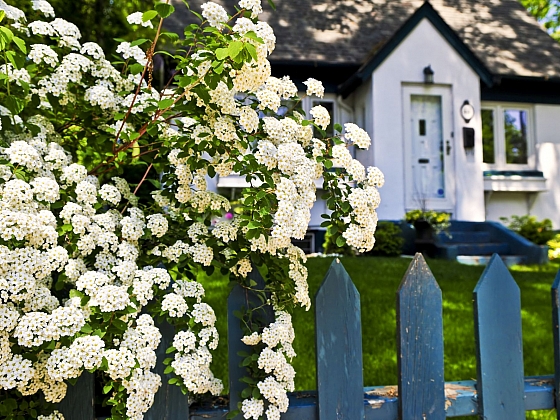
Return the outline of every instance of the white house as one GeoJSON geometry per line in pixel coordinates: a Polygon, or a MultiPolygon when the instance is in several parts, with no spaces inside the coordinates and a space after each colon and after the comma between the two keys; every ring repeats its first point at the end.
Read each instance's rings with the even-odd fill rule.
{"type": "MultiPolygon", "coordinates": [[[[382,202],[378,211],[380,219],[401,219],[408,210],[422,208],[448,211],[455,220],[473,221],[498,220],[502,216],[531,214],[552,220],[556,229],[560,229],[560,70],[560,47],[517,0],[433,0],[429,3],[416,0],[275,0],[277,11],[266,10],[264,18],[274,28],[278,41],[271,59],[273,75],[289,74],[298,83],[312,76],[323,80],[328,92],[320,102],[331,110],[335,121],[342,123],[352,121],[364,127],[373,139],[370,151],[357,151],[357,156],[364,164],[377,166],[385,173],[386,183],[381,192],[382,202]]],[[[319,229],[324,205],[319,201],[313,210],[310,231],[319,229]]],[[[220,187],[235,187],[234,181],[220,180],[220,187]]],[[[222,4],[230,9],[235,2],[223,0],[222,4]]],[[[180,25],[182,17],[177,14],[172,16],[180,25]]]]}

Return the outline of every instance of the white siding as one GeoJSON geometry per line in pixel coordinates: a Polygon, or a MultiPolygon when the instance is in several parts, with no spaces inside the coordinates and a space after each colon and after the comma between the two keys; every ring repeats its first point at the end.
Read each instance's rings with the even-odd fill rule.
{"type": "Polygon", "coordinates": [[[555,229],[560,229],[560,171],[560,105],[534,105],[535,123],[534,131],[535,135],[536,169],[542,171],[545,178],[547,191],[536,193],[493,193],[487,204],[487,220],[497,220],[502,216],[521,215],[530,214],[534,215],[539,219],[548,218],[553,221],[555,229]]]}
{"type": "Polygon", "coordinates": [[[453,217],[459,220],[481,221],[485,218],[482,172],[482,144],[480,114],[480,94],[479,77],[455,50],[427,20],[423,20],[384,61],[375,71],[372,77],[373,89],[373,152],[374,162],[385,174],[386,182],[381,191],[382,202],[379,211],[379,219],[397,219],[403,217],[406,210],[404,176],[406,163],[404,158],[403,108],[402,87],[407,84],[421,86],[423,81],[423,68],[430,65],[434,72],[434,79],[436,86],[450,86],[452,98],[452,121],[454,137],[449,133],[444,134],[451,142],[455,165],[455,182],[456,193],[453,217]],[[476,129],[476,141],[474,154],[467,154],[463,148],[462,129],[465,125],[476,129]],[[464,100],[468,100],[476,109],[476,116],[467,124],[462,120],[459,110],[464,100]]]}

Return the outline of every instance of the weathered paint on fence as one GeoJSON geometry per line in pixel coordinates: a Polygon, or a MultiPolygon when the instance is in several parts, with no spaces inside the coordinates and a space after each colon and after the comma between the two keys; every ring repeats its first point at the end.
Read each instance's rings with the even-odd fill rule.
{"type": "Polygon", "coordinates": [[[478,385],[477,383],[478,396],[481,418],[496,420],[516,420],[525,418],[524,391],[524,375],[522,343],[520,290],[502,260],[494,254],[474,290],[474,310],[478,385]]]}
{"type": "MultiPolygon", "coordinates": [[[[248,375],[245,367],[241,366],[241,363],[244,358],[237,353],[242,352],[250,352],[251,348],[245,345],[241,340],[244,335],[239,317],[235,316],[234,312],[247,308],[250,302],[252,308],[261,306],[264,303],[249,289],[236,284],[233,288],[228,298],[228,360],[229,382],[230,395],[229,404],[230,410],[237,410],[241,397],[242,390],[248,385],[239,380],[248,375]]],[[[274,321],[274,315],[271,306],[265,306],[261,309],[255,312],[252,316],[260,318],[263,322],[269,323],[274,321]]],[[[264,280],[256,268],[253,268],[247,279],[256,281],[255,289],[263,290],[265,285],[264,280]]],[[[235,419],[242,419],[243,415],[237,415],[235,419]]]]}
{"type": "MultiPolygon", "coordinates": [[[[378,386],[364,388],[364,420],[399,420],[398,411],[398,397],[397,386],[378,386]]],[[[450,382],[445,383],[445,396],[446,417],[473,416],[478,413],[476,382],[468,379],[468,381],[450,382]]],[[[525,378],[525,410],[550,410],[555,408],[554,397],[554,376],[544,376],[525,378]]],[[[295,393],[290,395],[290,407],[288,412],[282,415],[282,420],[319,420],[317,405],[317,396],[315,391],[308,391],[295,393]]],[[[191,420],[203,420],[224,419],[228,410],[227,406],[210,408],[191,408],[191,420]]]]}
{"type": "Polygon", "coordinates": [[[94,397],[95,393],[94,384],[94,375],[85,371],[78,379],[75,385],[69,385],[67,389],[67,393],[65,398],[58,406],[59,411],[64,415],[65,419],[93,420],[95,416],[94,397]]]}
{"type": "Polygon", "coordinates": [[[317,375],[318,405],[319,415],[322,420],[349,420],[360,419],[364,417],[363,390],[362,341],[361,326],[360,296],[349,276],[339,260],[335,259],[331,265],[327,274],[316,295],[316,323],[317,375]]]}
{"type": "MultiPolygon", "coordinates": [[[[440,419],[442,400],[446,417],[477,415],[494,420],[524,418],[524,410],[549,410],[555,408],[560,395],[557,391],[560,387],[560,340],[559,335],[560,302],[559,298],[560,272],[553,285],[552,292],[556,375],[523,378],[519,289],[501,260],[494,255],[475,290],[474,299],[479,383],[471,380],[445,383],[443,400],[440,394],[444,368],[440,362],[443,350],[441,340],[441,292],[422,257],[416,256],[399,288],[398,301],[399,355],[402,355],[400,378],[402,402],[399,402],[399,386],[357,387],[362,383],[361,368],[361,338],[359,295],[339,261],[334,262],[317,297],[317,334],[324,337],[318,341],[317,355],[327,355],[329,342],[337,333],[335,355],[340,359],[340,340],[345,340],[343,347],[355,352],[354,361],[350,355],[343,361],[325,358],[318,362],[318,368],[334,370],[346,364],[353,374],[345,373],[326,377],[327,388],[318,387],[319,392],[328,392],[319,396],[317,391],[290,393],[290,409],[282,416],[282,420],[324,420],[328,418],[378,420],[421,419],[424,413],[427,419],[440,419]],[[336,411],[319,407],[330,402],[328,395],[334,400],[345,393],[337,388],[351,386],[357,388],[353,391],[354,405],[336,416],[336,411]],[[427,388],[416,394],[408,391],[421,383],[427,388]],[[344,319],[344,326],[334,323],[344,319]],[[405,362],[405,357],[415,359],[405,362]]],[[[228,299],[229,327],[230,386],[237,387],[230,404],[219,402],[212,406],[198,407],[192,406],[190,410],[153,408],[154,418],[174,420],[195,420],[224,419],[230,407],[236,408],[240,393],[244,386],[235,379],[244,376],[244,369],[239,367],[238,351],[247,349],[240,340],[243,335],[238,318],[233,315],[233,311],[247,305],[247,299],[257,299],[249,290],[236,286],[228,299]],[[167,418],[157,414],[166,412],[167,418]]],[[[93,376],[85,373],[74,387],[69,387],[68,396],[60,406],[68,419],[93,420],[93,376]]],[[[181,394],[168,399],[181,406],[188,403],[186,397],[181,394]]],[[[255,269],[250,276],[262,286],[263,280],[255,269]]],[[[271,307],[260,315],[272,320],[271,307]]],[[[344,407],[337,402],[335,407],[344,407]]]]}
{"type": "Polygon", "coordinates": [[[170,374],[164,374],[165,367],[163,364],[164,359],[170,356],[166,352],[167,348],[171,346],[174,335],[174,327],[166,322],[158,325],[162,334],[162,339],[156,351],[157,357],[157,364],[155,370],[162,378],[162,385],[155,396],[153,405],[143,418],[146,420],[173,420],[181,418],[188,418],[189,410],[188,397],[182,393],[181,389],[176,385],[171,385],[167,382],[174,376],[170,374]]]}
{"type": "Polygon", "coordinates": [[[422,420],[426,419],[441,420],[445,418],[443,336],[442,313],[442,295],[439,286],[421,254],[417,254],[411,264],[401,283],[397,292],[397,348],[399,412],[401,420],[422,420]]]}

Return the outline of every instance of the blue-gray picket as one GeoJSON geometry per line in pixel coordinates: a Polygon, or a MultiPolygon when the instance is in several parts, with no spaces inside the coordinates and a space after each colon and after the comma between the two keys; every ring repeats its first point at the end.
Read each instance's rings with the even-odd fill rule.
{"type": "MultiPolygon", "coordinates": [[[[493,257],[474,290],[474,305],[478,380],[443,383],[443,345],[441,327],[441,291],[423,258],[417,255],[405,275],[397,293],[397,317],[399,385],[363,388],[360,307],[359,295],[350,278],[338,260],[334,261],[316,297],[317,357],[318,391],[290,393],[290,410],[281,416],[283,420],[301,420],[352,419],[376,420],[437,419],[478,414],[483,418],[515,420],[525,418],[525,410],[550,410],[560,405],[560,271],[551,288],[554,326],[555,375],[524,378],[519,288],[498,256],[493,257]]],[[[167,378],[163,376],[164,385],[156,397],[154,405],[146,415],[146,419],[191,420],[224,419],[230,409],[236,409],[244,384],[237,380],[246,374],[237,352],[250,350],[240,340],[243,335],[239,319],[232,314],[251,302],[251,306],[261,305],[261,301],[249,290],[236,285],[228,299],[228,331],[230,374],[230,405],[219,400],[212,406],[189,408],[187,397],[183,396],[178,387],[167,385],[167,378]]],[[[93,375],[86,372],[78,380],[76,385],[68,387],[67,397],[57,406],[67,419],[95,420],[93,375]]],[[[164,338],[157,353],[159,365],[173,335],[172,326],[160,326],[164,338]]],[[[250,275],[260,290],[265,282],[255,268],[250,275]]],[[[273,320],[272,309],[267,305],[259,315],[269,323],[273,320]]]]}
{"type": "Polygon", "coordinates": [[[167,383],[175,375],[167,374],[163,374],[166,366],[162,364],[166,357],[170,357],[166,353],[166,349],[171,346],[174,335],[174,327],[167,322],[163,322],[157,325],[162,335],[162,338],[156,351],[157,357],[157,362],[155,370],[162,378],[162,385],[155,396],[153,405],[144,416],[144,420],[176,420],[182,418],[188,419],[189,413],[189,409],[188,396],[183,394],[181,390],[178,386],[167,383]]]}
{"type": "Polygon", "coordinates": [[[416,254],[408,269],[397,291],[397,344],[398,350],[397,359],[399,375],[398,380],[399,410],[399,417],[403,420],[418,420],[427,419],[442,420],[446,418],[445,407],[443,341],[442,312],[442,294],[440,288],[421,254],[416,254]]]}
{"type": "MultiPolygon", "coordinates": [[[[240,366],[244,357],[238,355],[239,352],[251,352],[251,348],[245,345],[241,340],[245,334],[241,326],[241,320],[233,313],[249,306],[254,308],[262,305],[261,301],[254,292],[237,284],[232,289],[227,301],[228,313],[228,359],[229,381],[229,406],[232,411],[238,409],[238,404],[241,400],[241,393],[247,385],[239,380],[248,375],[245,367],[240,366]]],[[[254,315],[267,324],[274,321],[274,315],[271,306],[267,305],[257,311],[254,315]]],[[[248,279],[256,281],[255,289],[260,290],[264,290],[265,282],[255,266],[249,274],[248,279]]],[[[234,419],[242,419],[243,415],[238,415],[234,419]]]]}
{"type": "Polygon", "coordinates": [[[65,419],[73,419],[94,420],[95,416],[94,397],[95,393],[94,380],[94,375],[85,371],[78,379],[75,385],[68,385],[66,396],[58,405],[57,409],[63,414],[65,419]]]}
{"type": "Polygon", "coordinates": [[[495,420],[516,420],[525,418],[524,391],[524,380],[520,296],[519,288],[503,262],[498,255],[494,254],[474,290],[474,310],[477,364],[477,385],[480,417],[495,420]]]}
{"type": "MultiPolygon", "coordinates": [[[[560,270],[555,279],[551,288],[552,305],[553,325],[554,358],[554,363],[555,373],[554,377],[555,389],[555,395],[556,407],[560,407],[560,326],[560,297],[559,293],[560,279],[560,270]]],[[[560,410],[557,410],[557,419],[560,420],[560,410]]]]}
{"type": "Polygon", "coordinates": [[[361,325],[360,302],[359,294],[340,261],[336,259],[331,265],[327,274],[317,293],[315,305],[316,315],[317,383],[319,416],[320,420],[334,419],[339,420],[346,419],[350,420],[363,419],[364,415],[364,408],[361,325]]]}

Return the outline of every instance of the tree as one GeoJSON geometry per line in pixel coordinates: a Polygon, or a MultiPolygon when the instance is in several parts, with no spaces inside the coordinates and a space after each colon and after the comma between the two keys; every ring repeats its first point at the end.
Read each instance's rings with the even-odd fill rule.
{"type": "MultiPolygon", "coordinates": [[[[57,16],[73,23],[80,29],[82,35],[81,42],[95,42],[101,46],[106,53],[114,52],[119,42],[114,39],[121,38],[129,41],[140,38],[153,38],[155,31],[149,28],[138,27],[136,31],[131,31],[125,18],[133,12],[150,10],[154,2],[150,0],[82,0],[77,2],[61,0],[51,0],[50,3],[55,10],[57,16]]],[[[35,16],[38,12],[32,11],[30,3],[19,0],[6,0],[8,4],[20,8],[29,16],[35,16]]]]}
{"type": "Polygon", "coordinates": [[[560,1],[556,0],[520,0],[523,6],[534,16],[535,16],[544,27],[555,40],[560,41],[560,1]]]}

